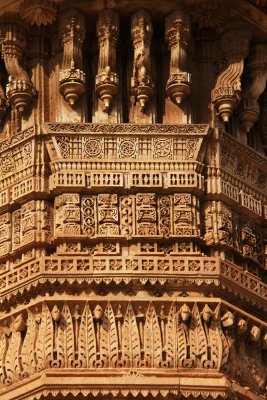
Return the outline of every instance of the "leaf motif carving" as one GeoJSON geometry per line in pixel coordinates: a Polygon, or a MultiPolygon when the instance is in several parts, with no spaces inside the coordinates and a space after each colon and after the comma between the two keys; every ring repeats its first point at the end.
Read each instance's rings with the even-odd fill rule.
{"type": "Polygon", "coordinates": [[[127,367],[132,368],[137,368],[139,364],[141,358],[141,354],[139,334],[136,319],[133,308],[131,303],[129,303],[126,312],[122,332],[122,357],[127,367]]]}
{"type": "MultiPolygon", "coordinates": [[[[103,337],[106,339],[107,343],[107,356],[109,367],[114,367],[116,364],[117,359],[118,361],[118,337],[114,313],[111,305],[109,301],[108,303],[104,313],[103,323],[101,329],[102,327],[102,333],[104,333],[103,337]]],[[[102,353],[102,349],[101,347],[101,351],[102,353]]],[[[106,347],[105,350],[106,352],[106,347]]]]}
{"type": "Polygon", "coordinates": [[[157,315],[154,307],[152,303],[150,303],[146,315],[146,319],[144,329],[144,347],[145,359],[148,363],[148,366],[154,368],[158,368],[162,359],[162,351],[161,334],[157,315]]]}
{"type": "Polygon", "coordinates": [[[187,329],[185,325],[182,321],[178,320],[177,323],[177,351],[178,359],[180,363],[187,358],[187,339],[185,329],[187,329]]]}
{"type": "Polygon", "coordinates": [[[200,313],[197,304],[195,304],[192,311],[192,316],[190,326],[189,336],[190,338],[190,348],[191,358],[195,359],[198,355],[201,359],[207,359],[207,341],[205,336],[204,327],[203,329],[200,313]]]}
{"type": "Polygon", "coordinates": [[[13,347],[12,347],[15,343],[14,344],[13,332],[8,338],[6,335],[7,344],[7,348],[5,358],[5,376],[4,381],[5,385],[10,385],[12,382],[13,384],[13,368],[14,370],[13,361],[13,347]]]}
{"type": "Polygon", "coordinates": [[[217,321],[217,325],[218,335],[220,338],[218,345],[218,363],[217,368],[219,369],[224,366],[228,362],[230,351],[230,344],[226,337],[222,328],[220,316],[220,305],[218,305],[215,310],[215,314],[217,321]]]}
{"type": "Polygon", "coordinates": [[[5,385],[11,384],[12,382],[12,376],[9,371],[9,374],[7,374],[6,363],[6,359],[9,347],[10,341],[10,333],[3,332],[2,337],[1,335],[0,349],[1,363],[0,376],[1,382],[5,385]]]}
{"type": "Polygon", "coordinates": [[[74,336],[72,318],[68,304],[65,303],[62,310],[62,316],[59,323],[56,350],[57,348],[57,356],[58,366],[63,368],[67,368],[71,367],[74,359],[74,336]]]}
{"type": "Polygon", "coordinates": [[[92,313],[88,304],[86,304],[82,315],[81,320],[79,339],[79,359],[81,362],[82,367],[86,368],[93,368],[96,358],[96,342],[94,326],[93,320],[92,313]]]}
{"type": "Polygon", "coordinates": [[[12,358],[13,382],[17,382],[20,378],[20,374],[21,370],[20,365],[20,357],[21,333],[19,332],[12,332],[11,342],[10,344],[10,348],[12,352],[12,358]]]}
{"type": "Polygon", "coordinates": [[[37,371],[41,371],[44,369],[49,368],[53,359],[53,324],[51,314],[48,307],[46,303],[43,303],[42,306],[41,320],[37,336],[36,343],[36,355],[37,371]]]}
{"type": "Polygon", "coordinates": [[[4,368],[5,361],[6,347],[6,336],[4,332],[1,332],[0,337],[0,382],[3,383],[5,375],[4,368]]]}
{"type": "Polygon", "coordinates": [[[35,373],[34,347],[35,335],[35,321],[34,316],[31,311],[28,310],[27,326],[27,330],[25,338],[23,342],[21,353],[21,357],[22,375],[24,377],[32,374],[35,373]]]}
{"type": "Polygon", "coordinates": [[[176,368],[177,366],[177,349],[178,351],[177,344],[177,319],[176,304],[172,303],[168,316],[167,322],[166,333],[166,359],[170,368],[176,368]]]}
{"type": "Polygon", "coordinates": [[[221,362],[223,349],[222,348],[222,340],[219,329],[220,320],[219,317],[219,306],[218,304],[215,311],[211,321],[209,332],[209,339],[211,351],[211,359],[214,364],[214,368],[219,368],[221,362]]]}

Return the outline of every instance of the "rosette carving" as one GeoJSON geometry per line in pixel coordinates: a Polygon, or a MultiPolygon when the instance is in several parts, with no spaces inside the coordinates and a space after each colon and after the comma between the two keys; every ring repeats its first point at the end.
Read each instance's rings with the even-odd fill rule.
{"type": "Polygon", "coordinates": [[[251,129],[253,125],[258,119],[260,112],[260,108],[258,102],[258,98],[263,92],[266,86],[267,72],[267,44],[258,44],[253,46],[249,56],[250,83],[244,91],[243,97],[242,108],[240,116],[240,120],[242,128],[247,132],[251,129]]]}
{"type": "Polygon", "coordinates": [[[190,37],[190,25],[189,18],[183,10],[177,9],[166,18],[165,29],[165,36],[168,43],[171,54],[170,63],[170,75],[166,87],[166,91],[168,95],[176,104],[180,104],[186,96],[190,95],[191,77],[187,70],[186,59],[186,52],[190,37]]]}
{"type": "Polygon", "coordinates": [[[85,20],[83,15],[77,8],[71,8],[66,10],[61,19],[61,31],[63,46],[63,53],[62,68],[59,75],[59,79],[60,85],[59,90],[66,102],[67,102],[72,106],[76,103],[79,97],[85,90],[85,74],[82,69],[82,47],[85,35],[85,20]]]}
{"type": "Polygon", "coordinates": [[[240,78],[242,74],[244,65],[244,59],[248,53],[250,35],[247,30],[233,30],[225,33],[221,38],[221,46],[227,61],[227,67],[218,75],[215,87],[211,93],[211,99],[214,104],[217,111],[222,120],[226,123],[234,110],[240,102],[241,94],[241,83],[240,78]]]}
{"type": "Polygon", "coordinates": [[[145,10],[141,9],[132,16],[131,25],[131,33],[134,49],[133,75],[131,81],[131,86],[132,92],[136,99],[140,104],[142,112],[144,110],[146,105],[153,94],[154,90],[154,85],[151,76],[150,53],[151,38],[153,33],[153,29],[150,15],[145,10]]]}
{"type": "Polygon", "coordinates": [[[95,89],[97,94],[104,103],[104,112],[108,112],[113,98],[118,92],[119,79],[116,70],[116,46],[119,34],[119,20],[118,15],[113,9],[105,9],[100,12],[97,24],[97,31],[99,47],[99,52],[98,73],[96,77],[95,89]]]}
{"type": "Polygon", "coordinates": [[[45,26],[53,23],[56,17],[56,11],[57,13],[56,7],[54,3],[48,0],[25,0],[22,4],[20,11],[21,18],[26,22],[31,25],[35,25],[39,26],[43,25],[45,26]]]}
{"type": "Polygon", "coordinates": [[[11,14],[6,17],[5,21],[1,26],[3,31],[4,37],[2,41],[2,54],[9,77],[9,82],[6,88],[6,93],[9,103],[16,108],[19,113],[23,114],[26,109],[33,99],[36,94],[36,91],[27,72],[22,65],[23,52],[26,47],[26,32],[24,27],[21,22],[20,17],[16,14],[11,14]]]}

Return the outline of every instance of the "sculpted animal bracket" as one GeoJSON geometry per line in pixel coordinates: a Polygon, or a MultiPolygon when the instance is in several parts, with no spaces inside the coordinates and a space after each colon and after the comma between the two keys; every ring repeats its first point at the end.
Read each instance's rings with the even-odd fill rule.
{"type": "Polygon", "coordinates": [[[27,46],[27,36],[26,29],[20,18],[17,14],[10,14],[9,18],[5,19],[5,21],[0,24],[3,32],[2,47],[2,54],[9,77],[9,81],[6,88],[6,93],[8,101],[18,112],[20,115],[24,113],[36,95],[36,91],[31,80],[22,63],[23,54],[27,46]]]}
{"type": "Polygon", "coordinates": [[[101,100],[103,101],[104,105],[103,111],[108,113],[110,108],[113,97],[118,93],[119,78],[116,72],[116,46],[119,35],[119,20],[118,15],[113,9],[105,9],[100,12],[97,24],[97,31],[99,46],[99,52],[98,73],[96,76],[96,80],[95,89],[101,100]]]}
{"type": "Polygon", "coordinates": [[[227,66],[218,75],[215,86],[211,93],[211,99],[220,117],[225,124],[228,121],[233,111],[239,103],[241,98],[241,83],[240,79],[244,66],[244,60],[248,53],[250,36],[248,31],[242,30],[233,30],[225,33],[221,38],[221,46],[227,61],[227,66]]]}
{"type": "Polygon", "coordinates": [[[176,104],[180,104],[186,96],[190,95],[191,77],[187,70],[187,60],[186,51],[188,46],[190,35],[190,24],[188,15],[181,9],[175,11],[166,18],[165,25],[165,36],[168,43],[171,54],[170,63],[170,73],[166,88],[167,94],[176,104]]]}
{"type": "Polygon", "coordinates": [[[85,35],[85,20],[83,15],[77,8],[70,8],[61,15],[60,27],[63,45],[63,53],[62,68],[59,75],[59,81],[60,85],[59,90],[67,102],[72,106],[74,106],[80,96],[85,90],[85,74],[82,69],[83,65],[82,58],[82,47],[85,35]]]}
{"type": "Polygon", "coordinates": [[[258,119],[260,114],[260,107],[258,101],[259,97],[263,92],[266,86],[267,74],[267,44],[259,44],[253,46],[249,55],[249,61],[250,81],[249,85],[245,89],[243,94],[242,109],[239,117],[241,126],[247,133],[251,129],[254,124],[258,119]]]}
{"type": "Polygon", "coordinates": [[[133,74],[131,81],[131,86],[132,92],[140,104],[141,110],[144,111],[146,105],[149,101],[153,94],[154,90],[153,91],[154,86],[151,75],[150,47],[151,43],[151,38],[153,33],[153,29],[150,15],[145,10],[141,9],[132,16],[131,25],[131,33],[134,49],[133,74]]]}

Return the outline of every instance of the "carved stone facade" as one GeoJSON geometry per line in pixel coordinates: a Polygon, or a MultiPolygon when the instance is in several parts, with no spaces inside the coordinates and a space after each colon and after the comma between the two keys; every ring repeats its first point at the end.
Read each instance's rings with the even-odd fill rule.
{"type": "Polygon", "coordinates": [[[264,400],[267,395],[267,100],[267,9],[264,1],[241,0],[231,1],[170,0],[163,2],[78,0],[72,4],[63,0],[30,0],[11,2],[2,0],[0,14],[0,301],[0,397],[6,400],[69,400],[100,397],[104,400],[126,398],[248,400],[264,400]]]}

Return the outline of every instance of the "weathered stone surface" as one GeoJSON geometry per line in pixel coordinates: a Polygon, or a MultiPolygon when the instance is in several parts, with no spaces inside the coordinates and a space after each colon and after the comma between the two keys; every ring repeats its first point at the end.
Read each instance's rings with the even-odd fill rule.
{"type": "Polygon", "coordinates": [[[4,400],[71,399],[101,397],[105,400],[133,397],[191,399],[260,400],[267,396],[267,202],[266,43],[267,9],[264,1],[225,1],[175,0],[147,2],[126,0],[77,2],[28,0],[9,3],[2,0],[0,12],[0,41],[2,50],[0,68],[0,395],[4,400]]]}

